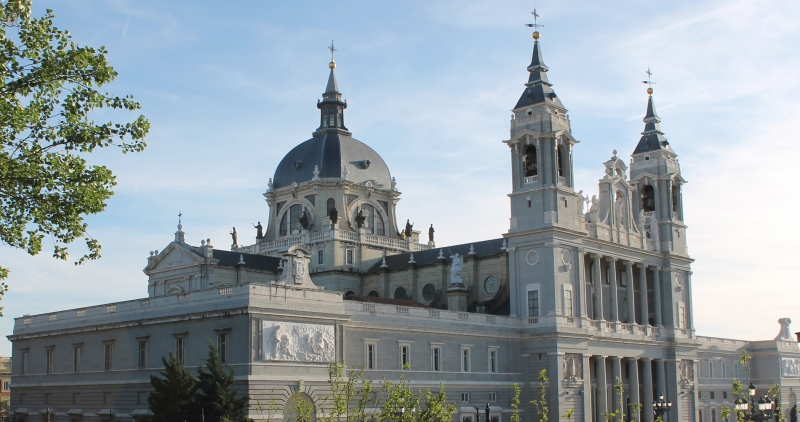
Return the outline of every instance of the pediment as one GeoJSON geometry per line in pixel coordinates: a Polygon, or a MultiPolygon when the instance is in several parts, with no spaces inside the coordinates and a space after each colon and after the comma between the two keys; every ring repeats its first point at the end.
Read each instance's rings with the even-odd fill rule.
{"type": "Polygon", "coordinates": [[[157,255],[153,256],[143,271],[147,274],[165,271],[167,270],[206,263],[204,258],[198,254],[179,245],[173,242],[157,255]]]}

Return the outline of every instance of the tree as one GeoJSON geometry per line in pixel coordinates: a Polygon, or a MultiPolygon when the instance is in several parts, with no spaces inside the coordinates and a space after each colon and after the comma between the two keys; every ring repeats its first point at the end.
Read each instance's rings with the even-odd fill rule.
{"type": "Polygon", "coordinates": [[[362,379],[363,370],[359,371],[354,370],[348,371],[343,363],[335,362],[328,365],[329,377],[329,384],[331,388],[331,394],[326,400],[332,407],[327,417],[322,418],[327,422],[338,422],[342,421],[349,422],[362,422],[367,420],[365,411],[366,407],[370,400],[370,395],[373,389],[371,381],[362,379]],[[347,379],[343,378],[346,371],[347,379]]]}
{"type": "MultiPolygon", "coordinates": [[[[130,95],[121,97],[96,90],[113,81],[118,74],[106,61],[106,49],[76,45],[68,31],[53,27],[54,13],[48,9],[42,18],[31,18],[31,0],[8,0],[0,8],[0,56],[2,76],[0,83],[0,205],[0,242],[35,255],[41,252],[43,239],[47,236],[53,244],[53,257],[64,260],[68,259],[67,245],[83,238],[88,251],[76,261],[77,265],[100,257],[101,245],[88,234],[84,217],[103,211],[116,183],[111,170],[102,165],[90,165],[85,156],[99,148],[116,147],[123,153],[140,152],[147,146],[143,140],[149,130],[149,123],[142,115],[129,123],[96,123],[90,115],[93,110],[106,108],[131,111],[142,108],[130,95]]],[[[0,267],[0,281],[8,277],[8,269],[0,267]]],[[[0,294],[6,292],[4,283],[0,294]]]]}
{"type": "Polygon", "coordinates": [[[205,368],[200,365],[198,372],[196,399],[197,406],[201,409],[206,419],[212,421],[248,422],[247,416],[249,396],[237,398],[237,392],[232,389],[234,381],[234,369],[229,374],[224,369],[217,349],[213,343],[209,343],[209,356],[204,361],[205,368]]]}
{"type": "Polygon", "coordinates": [[[549,420],[548,417],[549,408],[546,399],[546,387],[549,382],[546,369],[542,369],[539,373],[538,377],[539,383],[539,399],[535,399],[529,402],[535,406],[539,415],[539,422],[546,422],[549,420]]]}
{"type": "Polygon", "coordinates": [[[518,384],[514,382],[511,386],[513,393],[512,392],[511,406],[513,410],[509,420],[512,422],[520,422],[519,407],[521,390],[518,384]]]}
{"type": "Polygon", "coordinates": [[[152,414],[149,422],[170,422],[191,420],[198,413],[194,409],[194,401],[197,389],[197,381],[183,366],[181,362],[171,351],[168,360],[162,357],[162,361],[165,367],[160,373],[163,379],[151,374],[150,381],[153,389],[148,398],[148,406],[152,414]]]}
{"type": "MultiPolygon", "coordinates": [[[[616,390],[618,399],[617,405],[617,409],[612,412],[604,412],[602,415],[608,422],[621,422],[627,420],[625,412],[624,401],[624,387],[619,377],[615,377],[615,381],[612,387],[616,390]]],[[[635,419],[641,407],[641,403],[631,403],[631,413],[630,418],[635,419]]]]}

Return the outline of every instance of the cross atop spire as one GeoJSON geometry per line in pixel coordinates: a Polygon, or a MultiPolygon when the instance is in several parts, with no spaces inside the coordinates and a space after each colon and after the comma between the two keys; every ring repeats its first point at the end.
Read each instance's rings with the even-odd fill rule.
{"type": "Polygon", "coordinates": [[[329,48],[328,46],[328,48],[331,53],[331,62],[334,62],[334,54],[337,50],[335,49],[333,39],[329,48]]]}
{"type": "Polygon", "coordinates": [[[647,93],[652,96],[653,92],[652,85],[657,84],[651,80],[652,75],[653,75],[648,66],[646,73],[648,76],[648,80],[644,81],[641,82],[648,85],[647,93]]]}
{"type": "Polygon", "coordinates": [[[534,36],[533,34],[534,39],[538,39],[539,34],[538,32],[538,28],[540,27],[544,27],[544,25],[538,24],[538,17],[541,17],[539,16],[534,6],[534,11],[530,13],[533,15],[534,19],[534,23],[532,24],[526,24],[526,27],[530,27],[534,28],[534,36]]]}

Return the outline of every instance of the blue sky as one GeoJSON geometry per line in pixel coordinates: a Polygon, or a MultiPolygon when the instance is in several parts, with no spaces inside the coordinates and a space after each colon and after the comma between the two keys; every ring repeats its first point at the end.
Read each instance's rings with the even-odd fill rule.
{"type": "MultiPolygon", "coordinates": [[[[51,259],[47,250],[35,258],[0,245],[0,262],[12,270],[0,332],[10,334],[16,317],[146,296],[147,277],[142,273],[149,250],[164,248],[172,238],[179,210],[190,244],[209,237],[220,248],[228,247],[230,226],[239,227],[241,241],[255,235],[246,228],[259,220],[266,222],[268,209],[261,195],[278,162],[293,146],[309,138],[318,121],[316,102],[326,85],[329,42],[335,40],[338,83],[349,105],[346,119],[354,137],[372,146],[385,160],[403,193],[397,217],[437,227],[437,244],[455,244],[498,237],[507,230],[510,183],[508,136],[510,111],[522,91],[532,48],[530,2],[444,1],[409,2],[341,1],[276,2],[162,1],[34,1],[35,15],[54,8],[58,28],[69,29],[78,43],[106,47],[119,78],[107,87],[112,94],[134,94],[152,125],[145,153],[124,156],[112,150],[94,154],[90,160],[111,166],[120,182],[105,213],[88,218],[91,234],[103,244],[103,259],[81,267],[51,259]]],[[[687,184],[683,192],[690,254],[697,260],[693,266],[695,324],[699,335],[753,339],[774,338],[780,317],[799,317],[796,301],[800,295],[795,256],[800,237],[796,189],[800,94],[797,82],[800,6],[797,1],[747,0],[703,1],[566,1],[539,2],[542,48],[554,88],[570,112],[574,136],[581,141],[575,150],[577,188],[593,194],[612,150],[629,156],[639,138],[646,102],[643,81],[648,65],[654,73],[657,106],[663,129],[678,155],[687,184]]],[[[97,119],[133,119],[133,115],[103,113],[97,119]]],[[[10,343],[0,341],[0,354],[10,354],[10,343]]]]}

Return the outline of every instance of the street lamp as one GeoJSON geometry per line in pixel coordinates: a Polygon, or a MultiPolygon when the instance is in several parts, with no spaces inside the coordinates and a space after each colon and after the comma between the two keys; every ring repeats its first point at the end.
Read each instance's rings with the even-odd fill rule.
{"type": "Polygon", "coordinates": [[[480,422],[480,413],[479,406],[476,405],[475,407],[476,411],[476,422],[480,422]]]}
{"type": "Polygon", "coordinates": [[[769,398],[767,394],[765,394],[764,397],[760,398],[758,402],[758,407],[763,417],[763,420],[767,420],[771,419],[773,415],[773,411],[775,403],[769,398]]]}
{"type": "Polygon", "coordinates": [[[490,407],[488,401],[485,408],[485,420],[486,422],[490,422],[490,407]]]}
{"type": "Polygon", "coordinates": [[[665,413],[669,411],[672,406],[672,402],[664,398],[663,394],[659,394],[658,399],[653,402],[653,406],[654,416],[663,418],[665,413]]]}

